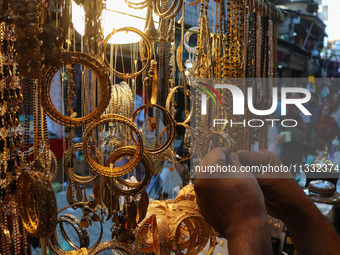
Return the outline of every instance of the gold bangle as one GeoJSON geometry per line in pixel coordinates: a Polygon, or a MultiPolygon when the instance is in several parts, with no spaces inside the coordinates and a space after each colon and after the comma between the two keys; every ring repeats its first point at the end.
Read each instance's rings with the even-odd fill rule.
{"type": "MultiPolygon", "coordinates": [[[[88,176],[82,176],[78,175],[74,172],[73,172],[71,167],[69,166],[70,160],[71,159],[69,155],[73,154],[73,153],[78,151],[83,150],[83,143],[78,143],[73,145],[65,152],[64,163],[64,167],[66,176],[71,180],[80,185],[87,185],[92,183],[96,180],[98,176],[96,173],[92,173],[88,176]]],[[[95,155],[97,159],[99,159],[99,155],[95,155]]]]}
{"type": "MultiPolygon", "coordinates": [[[[76,249],[87,248],[88,248],[89,244],[89,237],[87,232],[85,228],[84,228],[79,225],[79,221],[74,215],[70,214],[62,214],[58,219],[58,224],[60,224],[60,229],[63,236],[70,246],[76,249]],[[75,230],[79,238],[80,247],[74,244],[74,243],[68,236],[63,226],[63,222],[64,222],[71,225],[75,230]]],[[[50,242],[51,240],[51,245],[55,245],[59,251],[60,251],[64,253],[67,252],[61,247],[57,241],[56,232],[52,236],[50,242]]]]}
{"type": "MultiPolygon", "coordinates": [[[[152,177],[154,171],[153,164],[149,155],[145,151],[141,157],[140,161],[144,165],[145,171],[145,176],[142,182],[135,183],[131,183],[124,180],[120,177],[114,177],[120,184],[130,188],[131,189],[123,189],[118,186],[115,181],[110,178],[109,179],[112,187],[117,194],[124,195],[135,195],[139,193],[144,191],[146,187],[149,183],[152,177]]],[[[136,154],[138,148],[131,146],[127,146],[120,148],[113,152],[106,161],[106,166],[113,164],[120,158],[126,156],[132,156],[136,154]]]]}
{"type": "Polygon", "coordinates": [[[191,254],[198,254],[203,250],[210,237],[210,246],[208,252],[211,254],[216,243],[214,233],[211,228],[200,214],[198,207],[195,201],[197,196],[193,193],[189,193],[186,191],[190,191],[190,187],[184,190],[176,199],[172,199],[165,201],[152,201],[149,206],[147,216],[139,226],[136,233],[137,243],[136,245],[139,251],[143,253],[148,253],[155,252],[156,254],[160,252],[161,254],[167,250],[172,250],[176,255],[191,254]]]}
{"type": "MultiPolygon", "coordinates": [[[[51,165],[49,173],[46,173],[46,169],[44,169],[44,172],[48,175],[51,182],[56,178],[58,170],[58,162],[56,157],[52,150],[49,148],[45,148],[45,150],[47,150],[51,157],[52,164],[51,165]]],[[[26,158],[34,153],[34,147],[31,147],[29,148],[23,152],[23,158],[26,158]]],[[[40,154],[39,157],[40,159],[40,154]]],[[[42,161],[41,163],[43,163],[42,161]]]]}
{"type": "MultiPolygon", "coordinates": [[[[47,239],[48,243],[48,246],[51,254],[63,255],[66,254],[83,254],[79,252],[88,252],[88,254],[92,254],[91,253],[99,244],[102,238],[103,232],[103,225],[102,221],[98,221],[100,222],[101,230],[99,236],[97,240],[93,245],[93,246],[87,249],[82,248],[75,251],[69,251],[63,252],[54,246],[50,239],[47,239]],[[77,252],[79,253],[75,253],[73,252],[77,252]]],[[[89,206],[89,202],[80,202],[70,205],[69,205],[59,210],[57,213],[58,214],[67,209],[73,207],[71,208],[78,209],[84,209],[84,208],[89,206]]]]}
{"type": "Polygon", "coordinates": [[[151,60],[152,54],[152,49],[150,41],[146,35],[142,32],[135,28],[131,27],[125,27],[116,30],[114,29],[105,39],[103,43],[103,47],[104,57],[105,62],[109,68],[113,73],[113,74],[119,78],[124,79],[131,79],[138,76],[143,73],[143,72],[149,65],[151,60]],[[110,64],[105,54],[107,45],[110,38],[115,34],[122,31],[126,31],[126,32],[130,31],[135,33],[141,36],[143,40],[146,44],[148,56],[147,60],[143,68],[135,73],[129,74],[131,73],[122,73],[114,69],[110,64]]]}
{"type": "Polygon", "coordinates": [[[186,249],[188,254],[199,254],[197,253],[193,253],[194,247],[198,233],[199,232],[196,226],[192,224],[193,216],[187,215],[183,215],[183,214],[173,223],[174,227],[172,228],[171,237],[172,249],[175,253],[177,255],[181,255],[185,254],[181,251],[186,249]],[[184,242],[180,242],[181,238],[182,240],[186,240],[184,242]]]}
{"type": "MultiPolygon", "coordinates": [[[[195,133],[189,125],[181,123],[176,123],[176,125],[182,126],[186,128],[190,133],[191,138],[192,136],[192,140],[190,144],[194,146],[190,146],[189,150],[192,150],[184,157],[182,157],[177,154],[171,146],[168,148],[170,151],[171,152],[167,154],[169,155],[170,153],[170,157],[168,156],[166,154],[165,159],[168,160],[170,162],[174,163],[178,163],[188,160],[194,156],[196,152],[197,148],[197,142],[195,138],[195,133]],[[174,160],[171,158],[172,154],[176,159],[177,160],[174,160]]],[[[159,140],[158,143],[160,144],[162,140],[162,138],[166,130],[166,126],[161,132],[159,136],[159,140]]]]}
{"type": "Polygon", "coordinates": [[[141,2],[137,3],[134,3],[127,0],[125,0],[126,4],[131,8],[136,9],[142,9],[148,7],[151,3],[152,0],[145,0],[141,2]]]}
{"type": "Polygon", "coordinates": [[[50,236],[54,232],[57,221],[57,215],[56,198],[50,181],[44,173],[30,170],[26,170],[19,176],[17,186],[17,196],[18,208],[24,225],[29,235],[42,238],[50,236]]]}
{"type": "Polygon", "coordinates": [[[151,216],[143,220],[143,221],[139,227],[137,233],[137,249],[142,253],[150,253],[155,252],[160,250],[159,235],[157,221],[157,216],[155,215],[151,215],[151,216]]]}
{"type": "Polygon", "coordinates": [[[102,116],[98,119],[90,124],[85,131],[83,139],[83,146],[84,156],[87,162],[92,169],[98,173],[105,176],[110,177],[115,177],[124,175],[128,173],[134,169],[138,164],[140,160],[143,153],[143,142],[141,134],[138,130],[135,124],[129,119],[123,116],[116,114],[107,114],[102,116]],[[110,122],[116,122],[124,124],[129,127],[133,131],[134,131],[137,137],[138,142],[136,145],[136,152],[132,159],[126,164],[122,166],[118,167],[109,167],[103,166],[94,161],[91,156],[89,152],[89,147],[88,140],[92,133],[97,127],[101,125],[110,122]]]}
{"type": "Polygon", "coordinates": [[[134,104],[133,95],[130,86],[124,81],[123,81],[119,83],[119,85],[122,90],[124,94],[124,98],[128,101],[126,104],[127,109],[126,110],[125,116],[129,118],[130,118],[134,108],[134,104]]]}
{"type": "MultiPolygon", "coordinates": [[[[166,102],[166,108],[171,114],[171,108],[170,110],[171,105],[170,105],[172,97],[173,97],[176,91],[180,88],[185,88],[182,86],[177,86],[170,90],[170,91],[167,97],[166,102]]],[[[191,107],[190,112],[188,116],[186,116],[186,119],[182,122],[180,123],[184,124],[187,124],[190,120],[193,113],[193,108],[195,107],[191,107]]],[[[189,95],[190,100],[192,100],[191,93],[190,95],[190,90],[186,90],[188,91],[184,91],[184,96],[188,96],[185,94],[188,93],[189,95]]]]}
{"type": "MultiPolygon", "coordinates": [[[[170,146],[173,141],[175,137],[175,121],[170,113],[163,107],[159,105],[155,104],[150,104],[152,105],[144,105],[138,108],[133,114],[131,118],[131,119],[133,123],[135,119],[140,112],[145,109],[151,107],[151,108],[155,107],[160,109],[165,115],[169,122],[167,131],[169,132],[167,141],[162,145],[154,149],[150,149],[144,148],[144,150],[148,153],[152,155],[155,155],[160,153],[164,151],[170,146]]],[[[133,135],[132,139],[135,143],[135,139],[133,135]]]]}
{"type": "Polygon", "coordinates": [[[116,254],[115,250],[116,251],[120,251],[120,255],[122,251],[123,254],[130,255],[135,255],[136,253],[136,251],[127,244],[121,242],[115,241],[106,241],[97,246],[99,247],[97,247],[93,252],[92,255],[97,255],[106,250],[114,250],[114,254],[116,254]]]}
{"type": "Polygon", "coordinates": [[[46,112],[53,121],[65,126],[76,127],[89,123],[99,117],[105,110],[110,100],[111,90],[110,80],[106,69],[99,61],[87,54],[76,52],[66,52],[53,59],[44,69],[42,78],[40,81],[40,90],[41,104],[46,112]],[[57,111],[52,102],[50,96],[50,87],[54,74],[63,66],[74,64],[79,64],[85,66],[92,71],[99,81],[100,93],[99,103],[95,109],[89,114],[83,117],[75,118],[66,116],[57,111]]]}

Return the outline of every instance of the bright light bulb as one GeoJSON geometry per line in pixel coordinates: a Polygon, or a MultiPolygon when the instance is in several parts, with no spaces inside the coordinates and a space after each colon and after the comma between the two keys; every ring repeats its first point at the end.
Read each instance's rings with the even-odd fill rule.
{"type": "MultiPolygon", "coordinates": [[[[101,18],[104,36],[105,39],[114,29],[119,29],[125,27],[133,27],[141,31],[144,31],[145,25],[145,21],[147,14],[147,8],[141,9],[134,9],[128,7],[124,0],[116,0],[112,1],[106,1],[106,9],[103,10],[101,18]]],[[[72,20],[74,27],[79,34],[84,35],[85,26],[84,19],[85,15],[83,7],[78,5],[72,1],[72,20]]],[[[109,41],[109,43],[116,44],[125,44],[138,42],[142,39],[138,34],[131,32],[120,32],[113,35],[109,41]]],[[[155,14],[153,17],[156,22],[160,19],[155,14]]],[[[158,23],[155,23],[156,29],[158,28],[158,23]]]]}

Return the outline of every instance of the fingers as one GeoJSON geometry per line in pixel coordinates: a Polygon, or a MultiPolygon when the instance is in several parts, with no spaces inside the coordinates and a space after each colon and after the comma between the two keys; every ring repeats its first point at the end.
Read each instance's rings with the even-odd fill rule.
{"type": "Polygon", "coordinates": [[[209,169],[215,169],[216,165],[221,167],[225,166],[229,164],[229,151],[227,148],[221,147],[217,147],[210,151],[200,162],[198,171],[196,171],[197,175],[197,178],[219,178],[223,177],[217,172],[212,173],[209,169]]]}
{"type": "Polygon", "coordinates": [[[241,166],[241,164],[239,160],[238,154],[236,153],[231,153],[230,156],[230,164],[233,166],[237,167],[239,170],[241,166]]]}
{"type": "Polygon", "coordinates": [[[276,154],[269,152],[264,152],[242,151],[238,151],[237,153],[240,161],[242,165],[247,166],[259,166],[256,172],[252,172],[256,178],[293,178],[290,172],[289,167],[285,167],[276,154]]]}
{"type": "Polygon", "coordinates": [[[210,151],[203,159],[200,163],[200,165],[217,165],[215,164],[225,165],[228,163],[229,153],[229,152],[228,148],[222,147],[217,147],[210,151]]]}
{"type": "Polygon", "coordinates": [[[248,178],[252,179],[255,177],[250,173],[249,173],[246,171],[242,170],[242,165],[239,159],[239,157],[237,153],[231,153],[229,158],[230,162],[230,166],[232,167],[232,171],[230,171],[226,177],[227,178],[237,178],[248,179],[248,178]]]}
{"type": "Polygon", "coordinates": [[[250,166],[255,165],[271,165],[275,166],[282,165],[282,163],[276,154],[269,152],[264,152],[244,151],[238,151],[237,153],[240,161],[242,165],[250,166]]]}

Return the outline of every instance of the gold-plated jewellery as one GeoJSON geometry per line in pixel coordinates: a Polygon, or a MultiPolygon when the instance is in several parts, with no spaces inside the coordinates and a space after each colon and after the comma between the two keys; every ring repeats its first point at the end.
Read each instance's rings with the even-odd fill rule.
{"type": "MultiPolygon", "coordinates": [[[[170,91],[166,100],[166,108],[170,113],[172,112],[171,105],[172,100],[174,100],[174,98],[173,98],[175,94],[178,90],[178,89],[183,88],[184,90],[184,96],[189,98],[191,102],[193,101],[193,97],[190,92],[190,90],[186,90],[185,92],[185,88],[181,86],[177,86],[173,88],[170,91]]],[[[186,113],[186,118],[182,123],[182,124],[186,124],[190,122],[191,116],[192,116],[194,107],[191,107],[190,112],[188,113],[186,113]]]]}
{"type": "MultiPolygon", "coordinates": [[[[64,168],[66,176],[71,180],[72,179],[74,183],[81,185],[88,185],[94,182],[98,177],[98,175],[92,171],[90,171],[90,175],[88,176],[81,176],[72,171],[72,163],[73,165],[72,158],[73,154],[78,151],[83,150],[83,144],[81,143],[80,143],[72,145],[65,153],[64,162],[64,168]]],[[[97,154],[97,159],[99,158],[97,154]]]]}
{"type": "Polygon", "coordinates": [[[180,255],[188,253],[189,254],[199,254],[204,248],[210,238],[210,246],[207,254],[211,254],[213,252],[216,242],[215,235],[212,228],[206,223],[201,215],[200,215],[198,207],[195,201],[196,195],[192,192],[193,186],[185,190],[189,193],[182,192],[174,199],[163,201],[152,201],[149,206],[147,216],[141,223],[137,231],[137,247],[140,252],[145,253],[151,253],[162,254],[162,252],[168,252],[171,250],[176,254],[180,255]]]}
{"type": "Polygon", "coordinates": [[[36,168],[33,170],[25,170],[19,177],[17,186],[17,200],[19,207],[19,211],[24,225],[29,235],[37,237],[49,237],[55,229],[57,221],[57,213],[56,200],[53,188],[49,179],[44,173],[40,172],[36,168]]]}
{"type": "Polygon", "coordinates": [[[41,101],[42,106],[52,120],[62,125],[73,127],[80,126],[88,123],[99,117],[105,110],[110,100],[110,91],[111,89],[109,77],[105,67],[97,60],[87,54],[76,52],[63,52],[45,67],[41,81],[39,85],[41,101]],[[91,113],[83,117],[76,118],[72,116],[66,116],[56,110],[55,106],[54,106],[50,97],[50,91],[51,81],[56,72],[65,65],[71,65],[73,64],[78,64],[83,65],[91,70],[94,76],[98,79],[101,93],[100,92],[101,97],[97,106],[91,113]]]}
{"type": "MultiPolygon", "coordinates": [[[[154,0],[155,4],[155,12],[158,16],[166,19],[170,19],[176,17],[178,13],[179,13],[181,9],[183,4],[184,4],[184,0],[176,0],[172,1],[171,6],[166,8],[166,11],[163,11],[163,5],[161,4],[162,0],[154,0]]],[[[165,3],[166,2],[162,3],[165,4],[165,3]]],[[[168,3],[167,1],[166,3],[168,3]]]]}
{"type": "MultiPolygon", "coordinates": [[[[144,179],[140,182],[134,183],[128,182],[120,177],[115,177],[114,180],[108,179],[114,192],[120,195],[135,195],[143,192],[150,181],[152,177],[153,171],[153,164],[149,155],[145,151],[141,157],[140,161],[143,165],[145,170],[145,175],[144,179]],[[119,187],[119,185],[123,185],[123,187],[127,187],[128,189],[119,187]]],[[[115,151],[110,155],[106,161],[106,166],[110,166],[110,164],[114,164],[117,160],[123,157],[128,157],[133,156],[137,152],[137,148],[133,146],[127,146],[120,148],[115,151]]]]}
{"type": "Polygon", "coordinates": [[[101,253],[106,250],[111,250],[115,253],[119,252],[119,254],[129,255],[133,255],[137,252],[133,249],[127,244],[121,242],[115,241],[107,241],[102,243],[93,251],[92,255],[97,255],[101,253]]]}
{"type": "MultiPolygon", "coordinates": [[[[155,148],[151,149],[144,148],[144,150],[148,153],[152,155],[155,155],[160,153],[164,151],[170,146],[173,141],[175,137],[175,131],[174,126],[175,128],[175,122],[171,114],[163,107],[159,105],[153,105],[147,106],[149,105],[144,105],[135,110],[131,118],[133,122],[137,116],[141,111],[150,107],[152,108],[155,107],[159,109],[163,112],[166,117],[167,121],[169,122],[167,128],[167,139],[165,143],[155,148]]],[[[134,137],[132,137],[133,141],[136,142],[134,137]]]]}
{"type": "Polygon", "coordinates": [[[96,206],[91,205],[91,202],[80,202],[65,207],[59,210],[57,213],[58,214],[72,207],[75,209],[79,209],[83,210],[83,215],[80,221],[74,216],[69,214],[64,214],[59,217],[58,220],[59,223],[64,222],[71,224],[76,231],[80,241],[80,248],[72,242],[63,228],[61,224],[61,232],[65,239],[71,247],[77,249],[72,251],[66,251],[62,248],[58,242],[56,237],[56,233],[47,240],[49,249],[52,254],[60,255],[67,254],[73,254],[77,255],[86,254],[90,254],[96,249],[100,242],[102,238],[103,232],[103,223],[95,212],[96,210],[96,206]],[[89,245],[88,235],[86,230],[89,226],[87,216],[91,217],[91,221],[99,222],[100,226],[100,232],[98,237],[95,243],[90,247],[88,247],[89,245]]]}
{"type": "Polygon", "coordinates": [[[124,79],[131,79],[136,77],[143,73],[143,72],[150,64],[151,59],[152,55],[152,50],[151,43],[148,37],[142,32],[135,28],[131,27],[125,27],[113,31],[106,37],[103,43],[103,48],[105,53],[106,51],[107,45],[111,37],[115,35],[117,33],[125,31],[126,32],[132,32],[137,34],[140,35],[146,47],[147,59],[147,60],[143,68],[135,73],[124,73],[120,72],[112,67],[105,54],[104,55],[105,62],[113,74],[119,78],[124,79]]]}
{"type": "MultiPolygon", "coordinates": [[[[58,218],[58,224],[60,227],[61,232],[63,236],[70,246],[76,249],[77,250],[83,248],[88,248],[89,246],[89,238],[86,228],[80,226],[78,218],[71,214],[64,214],[59,217],[58,218]],[[76,232],[78,236],[80,245],[78,246],[71,240],[66,232],[64,227],[64,223],[73,227],[76,232]]],[[[56,233],[50,238],[53,239],[53,243],[57,245],[59,251],[65,252],[63,248],[59,245],[56,239],[56,233]]]]}
{"type": "Polygon", "coordinates": [[[129,119],[120,115],[114,114],[106,114],[97,119],[96,121],[91,123],[87,128],[84,134],[83,143],[83,149],[85,158],[90,167],[96,172],[102,175],[110,177],[115,177],[124,175],[128,173],[134,169],[138,164],[143,153],[143,144],[142,137],[139,131],[133,122],[129,119]],[[92,157],[90,152],[90,148],[89,139],[93,131],[99,126],[110,122],[113,123],[117,123],[125,125],[131,129],[135,134],[137,138],[136,147],[136,152],[132,159],[126,164],[122,166],[116,167],[111,166],[109,167],[103,166],[96,162],[92,157]]]}

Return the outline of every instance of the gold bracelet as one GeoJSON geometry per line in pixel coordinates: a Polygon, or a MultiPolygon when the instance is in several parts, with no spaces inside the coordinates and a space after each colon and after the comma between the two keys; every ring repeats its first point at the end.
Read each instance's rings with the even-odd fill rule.
{"type": "MultiPolygon", "coordinates": [[[[83,143],[78,143],[73,145],[65,152],[64,163],[64,168],[66,176],[71,180],[80,185],[87,185],[92,183],[97,179],[98,175],[94,173],[91,172],[89,176],[81,176],[72,171],[72,167],[70,167],[70,163],[72,164],[70,161],[73,153],[77,152],[78,151],[83,150],[83,143]]],[[[97,160],[98,160],[100,156],[99,155],[95,155],[97,160]]]]}
{"type": "Polygon", "coordinates": [[[104,112],[110,101],[111,89],[110,80],[106,69],[99,61],[87,54],[76,52],[66,52],[59,55],[44,68],[43,75],[40,84],[40,90],[41,104],[46,112],[52,120],[62,125],[73,127],[84,125],[96,119],[104,112]],[[50,90],[51,82],[56,72],[62,67],[68,65],[72,65],[75,64],[79,64],[85,66],[92,71],[99,81],[100,93],[99,103],[95,109],[89,114],[87,116],[76,118],[66,116],[57,111],[52,102],[50,96],[50,90]]]}
{"type": "MultiPolygon", "coordinates": [[[[164,151],[170,146],[173,141],[175,137],[175,121],[170,113],[163,107],[159,105],[155,104],[150,104],[152,105],[144,105],[138,108],[133,114],[131,118],[131,119],[133,123],[135,119],[140,112],[145,109],[151,107],[151,108],[155,107],[160,109],[165,115],[169,122],[167,130],[169,132],[167,141],[162,145],[154,149],[150,149],[144,148],[144,150],[148,153],[152,155],[155,155],[160,153],[164,151]]],[[[132,139],[135,143],[135,139],[132,135],[132,139]]]]}
{"type": "Polygon", "coordinates": [[[149,66],[151,60],[152,54],[152,49],[150,41],[148,37],[142,32],[135,28],[129,27],[125,27],[115,30],[113,30],[105,39],[103,43],[103,47],[104,57],[105,62],[109,68],[113,73],[113,74],[119,78],[124,79],[131,79],[138,76],[143,73],[145,69],[149,66]],[[147,60],[143,68],[135,73],[129,74],[131,73],[122,73],[113,68],[107,58],[105,54],[108,42],[113,35],[117,33],[124,31],[129,32],[127,31],[133,32],[141,36],[143,40],[146,44],[148,56],[147,60]]]}
{"type": "Polygon", "coordinates": [[[152,5],[152,0],[145,0],[141,2],[137,3],[131,2],[127,0],[125,0],[126,4],[131,8],[136,9],[142,9],[148,7],[151,3],[152,5]]]}
{"type": "MultiPolygon", "coordinates": [[[[47,150],[51,157],[51,165],[50,170],[48,173],[46,168],[45,170],[44,168],[44,172],[48,175],[51,182],[56,178],[58,170],[58,162],[56,157],[52,150],[49,148],[45,148],[45,150],[47,150]]],[[[26,158],[34,153],[34,147],[31,147],[22,153],[24,159],[25,158],[26,158]]],[[[42,153],[46,153],[45,151],[42,153]]],[[[40,154],[39,157],[40,159],[40,154]]],[[[43,163],[45,162],[40,162],[43,163]]]]}
{"type": "Polygon", "coordinates": [[[19,206],[19,211],[24,225],[29,235],[37,237],[47,237],[54,233],[57,221],[57,215],[56,198],[50,180],[46,177],[44,173],[30,170],[26,170],[19,176],[17,186],[17,202],[19,206]]]}
{"type": "Polygon", "coordinates": [[[122,254],[131,255],[135,255],[136,253],[136,251],[131,247],[127,244],[121,242],[115,241],[107,241],[102,243],[93,251],[92,255],[97,255],[106,250],[113,250],[114,254],[117,254],[116,250],[117,251],[119,251],[119,254],[124,253],[122,254]]]}
{"type": "MultiPolygon", "coordinates": [[[[177,86],[170,90],[170,91],[167,97],[166,102],[166,108],[171,114],[171,105],[170,107],[171,100],[174,95],[179,88],[183,88],[183,89],[185,88],[181,86],[177,86]]],[[[195,107],[191,107],[190,113],[186,116],[186,119],[180,124],[185,124],[189,122],[193,113],[193,108],[195,107]]],[[[186,90],[188,91],[184,91],[184,96],[189,96],[190,100],[192,100],[192,99],[191,95],[190,90],[186,90]]],[[[177,124],[179,124],[178,122],[177,124]]]]}
{"type": "Polygon", "coordinates": [[[131,117],[134,108],[134,104],[133,95],[130,86],[125,82],[123,81],[119,83],[120,88],[123,90],[125,99],[128,101],[126,105],[127,109],[126,110],[125,116],[129,118],[131,117]]]}
{"type": "MultiPolygon", "coordinates": [[[[87,248],[88,248],[89,244],[89,237],[86,229],[82,227],[79,225],[79,221],[74,215],[70,214],[62,214],[58,219],[58,224],[60,224],[60,229],[63,236],[70,246],[76,249],[87,248]],[[79,239],[80,247],[74,244],[74,243],[68,236],[63,226],[63,222],[69,224],[73,227],[77,234],[79,239]]],[[[56,231],[52,236],[50,241],[50,245],[55,245],[59,251],[60,251],[64,253],[67,252],[61,247],[57,241],[56,231]]]]}
{"type": "MultiPolygon", "coordinates": [[[[174,150],[171,146],[168,148],[170,151],[168,154],[170,157],[166,155],[165,158],[167,160],[170,162],[174,163],[178,163],[182,162],[191,158],[195,155],[197,148],[197,143],[195,137],[195,133],[189,125],[181,123],[176,123],[176,125],[181,126],[182,126],[188,130],[189,130],[192,141],[190,143],[191,145],[189,149],[189,153],[184,157],[179,156],[174,150]],[[171,156],[175,156],[176,160],[173,160],[171,156]]],[[[166,126],[161,132],[159,136],[159,140],[158,143],[160,144],[162,140],[164,134],[166,130],[166,126]]]]}
{"type": "Polygon", "coordinates": [[[156,254],[159,254],[160,245],[159,240],[159,235],[157,221],[157,216],[155,215],[151,215],[151,216],[147,218],[142,222],[137,231],[137,248],[139,252],[144,253],[149,253],[156,252],[156,254]]]}
{"type": "MultiPolygon", "coordinates": [[[[124,195],[135,195],[139,193],[144,191],[146,187],[149,183],[152,177],[154,171],[153,164],[149,155],[145,151],[141,157],[140,161],[144,165],[145,171],[145,176],[143,181],[136,183],[132,183],[126,181],[120,177],[113,178],[118,181],[118,183],[127,187],[130,189],[125,189],[118,186],[115,181],[110,178],[107,178],[111,184],[111,186],[117,194],[124,195]]],[[[132,156],[136,154],[138,148],[131,146],[127,146],[120,148],[113,152],[106,161],[106,166],[113,164],[120,158],[126,156],[132,156]]]]}
{"type": "MultiPolygon", "coordinates": [[[[48,239],[47,238],[48,244],[48,246],[51,254],[63,255],[66,254],[79,254],[79,255],[83,254],[79,252],[83,252],[85,254],[88,254],[84,252],[88,252],[90,255],[94,249],[96,249],[100,242],[102,238],[103,232],[103,225],[102,221],[98,221],[100,222],[100,233],[98,238],[96,242],[89,248],[87,250],[84,248],[79,249],[75,251],[71,251],[63,252],[56,247],[57,245],[50,241],[52,240],[48,239]],[[74,252],[78,252],[79,253],[74,253],[74,252]]],[[[71,208],[71,207],[75,209],[83,209],[89,206],[89,202],[81,202],[70,205],[69,205],[59,210],[57,213],[58,214],[67,209],[71,208]]]]}
{"type": "Polygon", "coordinates": [[[84,156],[87,162],[92,169],[96,172],[102,175],[109,177],[115,177],[124,175],[128,173],[134,169],[138,164],[140,160],[143,153],[143,142],[141,134],[138,130],[135,124],[129,119],[123,116],[116,114],[107,114],[102,116],[98,119],[90,124],[85,131],[83,139],[83,146],[84,156]],[[110,123],[111,122],[116,122],[121,123],[125,125],[135,132],[138,142],[136,145],[136,152],[132,159],[126,164],[122,166],[118,167],[109,167],[103,166],[94,161],[91,156],[89,152],[89,146],[88,142],[89,138],[94,130],[99,126],[106,123],[110,123]]]}

